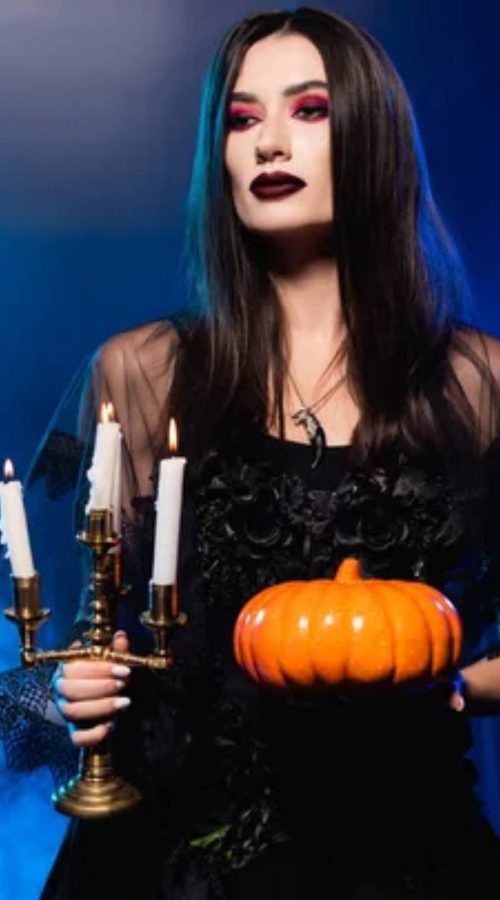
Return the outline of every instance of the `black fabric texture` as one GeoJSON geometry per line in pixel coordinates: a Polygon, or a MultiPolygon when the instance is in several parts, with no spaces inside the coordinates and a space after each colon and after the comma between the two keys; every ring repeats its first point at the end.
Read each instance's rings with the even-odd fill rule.
{"type": "MultiPolygon", "coordinates": [[[[361,472],[352,465],[348,447],[328,447],[320,466],[312,470],[309,446],[271,437],[256,423],[237,424],[200,453],[193,421],[181,423],[182,450],[187,457],[179,563],[180,601],[189,621],[171,636],[176,663],[170,673],[133,672],[130,709],[118,717],[113,738],[117,769],[141,789],[145,801],[136,813],[101,824],[73,822],[42,896],[44,900],[140,896],[153,900],[205,900],[311,896],[315,900],[421,900],[496,897],[500,868],[500,849],[474,795],[476,773],[466,755],[471,742],[468,718],[449,709],[450,686],[445,682],[381,691],[274,692],[255,686],[235,663],[232,641],[235,620],[244,603],[261,589],[288,580],[330,578],[346,555],[360,559],[364,576],[425,581],[444,591],[460,611],[466,635],[462,665],[487,652],[490,634],[498,641],[499,444],[493,438],[481,456],[471,455],[468,470],[396,453],[385,465],[361,472]]],[[[58,496],[52,473],[61,472],[61,491],[79,471],[75,518],[81,516],[85,469],[97,399],[112,399],[124,431],[123,557],[128,591],[119,603],[117,626],[126,628],[136,651],[150,650],[150,639],[138,623],[137,614],[145,607],[152,552],[155,477],[167,411],[169,325],[161,324],[114,339],[95,360],[81,411],[80,432],[50,445],[71,455],[67,464],[46,461],[33,471],[58,496]],[[124,369],[116,387],[111,366],[118,356],[124,369]]]]}

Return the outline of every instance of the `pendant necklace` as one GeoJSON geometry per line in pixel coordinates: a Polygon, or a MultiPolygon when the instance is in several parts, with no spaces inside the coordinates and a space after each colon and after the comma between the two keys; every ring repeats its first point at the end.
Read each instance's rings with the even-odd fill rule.
{"type": "Polygon", "coordinates": [[[301,405],[299,409],[290,416],[296,425],[300,425],[304,427],[309,441],[313,450],[313,456],[311,466],[314,470],[322,458],[326,444],[326,438],[324,430],[320,422],[317,417],[316,413],[336,392],[345,381],[347,376],[346,374],[342,375],[340,379],[323,395],[316,401],[307,407],[299,391],[296,382],[288,370],[288,375],[293,388],[301,405]]]}

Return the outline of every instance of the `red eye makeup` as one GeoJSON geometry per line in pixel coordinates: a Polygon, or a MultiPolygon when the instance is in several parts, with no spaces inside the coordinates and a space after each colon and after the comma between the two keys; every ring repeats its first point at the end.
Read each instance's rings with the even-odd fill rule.
{"type": "Polygon", "coordinates": [[[229,108],[226,120],[226,123],[229,129],[243,130],[247,125],[249,119],[258,118],[258,114],[256,110],[252,110],[250,107],[237,104],[231,104],[229,108]]]}
{"type": "Polygon", "coordinates": [[[319,95],[308,95],[299,99],[294,105],[292,109],[292,114],[295,114],[300,111],[315,112],[319,114],[318,117],[323,117],[328,114],[329,107],[329,103],[326,97],[319,95]]]}
{"type": "MultiPolygon", "coordinates": [[[[323,119],[328,115],[329,105],[328,98],[322,95],[317,94],[308,94],[295,101],[291,109],[291,114],[296,116],[299,112],[304,121],[308,120],[313,121],[323,119]]],[[[256,108],[249,105],[236,102],[230,104],[226,120],[228,129],[242,131],[249,127],[251,120],[260,118],[259,112],[256,108]]]]}

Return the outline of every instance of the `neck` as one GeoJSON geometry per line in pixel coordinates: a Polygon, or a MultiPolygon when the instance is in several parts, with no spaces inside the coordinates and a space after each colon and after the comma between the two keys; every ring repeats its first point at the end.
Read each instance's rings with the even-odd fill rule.
{"type": "Polygon", "coordinates": [[[286,245],[273,244],[268,250],[268,270],[285,314],[289,351],[293,354],[293,347],[307,342],[320,344],[334,349],[338,348],[344,335],[344,319],[342,310],[337,262],[330,250],[309,246],[302,241],[295,244],[287,240],[286,245]]]}

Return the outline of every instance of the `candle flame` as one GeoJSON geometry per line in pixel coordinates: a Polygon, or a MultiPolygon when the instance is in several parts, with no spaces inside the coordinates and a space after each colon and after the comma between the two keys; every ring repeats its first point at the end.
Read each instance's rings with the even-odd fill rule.
{"type": "Polygon", "coordinates": [[[107,423],[115,420],[114,410],[114,406],[111,402],[101,403],[101,410],[100,419],[101,423],[107,423]]]}
{"type": "Polygon", "coordinates": [[[7,479],[12,479],[15,473],[13,464],[11,460],[7,459],[4,464],[4,477],[7,479]]]}
{"type": "Polygon", "coordinates": [[[178,432],[176,422],[174,418],[169,419],[169,427],[168,444],[169,450],[172,455],[176,454],[178,450],[178,432]]]}

